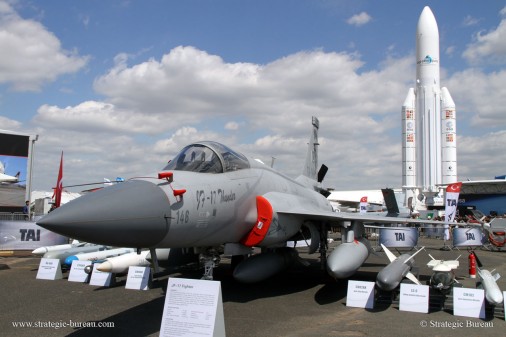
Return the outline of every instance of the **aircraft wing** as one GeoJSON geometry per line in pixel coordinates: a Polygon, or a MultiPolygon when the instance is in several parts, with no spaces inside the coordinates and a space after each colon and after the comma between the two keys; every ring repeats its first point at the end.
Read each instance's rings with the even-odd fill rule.
{"type": "Polygon", "coordinates": [[[393,217],[387,217],[381,214],[375,215],[370,215],[362,213],[333,212],[330,208],[327,210],[315,203],[313,199],[291,194],[276,192],[270,192],[262,196],[271,203],[273,210],[279,214],[284,214],[297,215],[309,220],[321,220],[340,225],[345,221],[354,221],[362,223],[379,223],[420,224],[432,224],[443,225],[444,223],[440,221],[412,219],[393,217]]]}

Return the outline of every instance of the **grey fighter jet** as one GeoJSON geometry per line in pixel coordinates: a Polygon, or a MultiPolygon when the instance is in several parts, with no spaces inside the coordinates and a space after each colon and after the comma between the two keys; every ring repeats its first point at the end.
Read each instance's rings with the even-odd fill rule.
{"type": "Polygon", "coordinates": [[[50,213],[38,221],[38,225],[58,233],[84,241],[121,247],[149,248],[154,252],[154,248],[191,248],[200,254],[205,266],[204,278],[212,279],[212,270],[223,254],[245,258],[236,265],[234,275],[237,280],[245,282],[261,281],[284,269],[300,259],[294,249],[286,247],[286,242],[303,237],[311,241],[310,252],[320,251],[322,263],[326,263],[329,273],[336,278],[346,278],[356,272],[367,258],[371,250],[369,243],[363,236],[364,222],[400,223],[411,222],[425,223],[414,220],[334,212],[321,187],[327,166],[317,171],[319,120],[313,117],[311,134],[303,174],[296,179],[289,178],[256,159],[250,159],[222,144],[210,141],[197,142],[187,146],[159,173],[132,179],[83,196],[68,203],[50,213]],[[343,227],[343,242],[327,256],[327,234],[330,228],[343,227]],[[261,253],[252,255],[253,247],[261,248],[261,253]]]}

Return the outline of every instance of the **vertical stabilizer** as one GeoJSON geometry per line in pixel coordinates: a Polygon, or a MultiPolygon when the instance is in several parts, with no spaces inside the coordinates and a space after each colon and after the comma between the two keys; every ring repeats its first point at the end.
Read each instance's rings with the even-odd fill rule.
{"type": "Polygon", "coordinates": [[[392,217],[398,217],[400,213],[400,212],[395,195],[393,189],[386,188],[381,190],[383,195],[384,201],[387,208],[388,212],[387,216],[392,217]]]}
{"type": "Polygon", "coordinates": [[[303,175],[311,179],[316,180],[317,179],[318,151],[318,138],[319,120],[313,116],[312,119],[312,129],[308,145],[308,149],[305,163],[303,171],[303,175]]]}

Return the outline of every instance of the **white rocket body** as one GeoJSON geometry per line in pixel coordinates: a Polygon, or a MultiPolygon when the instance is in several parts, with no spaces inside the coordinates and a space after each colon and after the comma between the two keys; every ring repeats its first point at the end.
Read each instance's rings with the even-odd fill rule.
{"type": "Polygon", "coordinates": [[[430,8],[426,6],[421,13],[416,30],[416,87],[409,89],[408,94],[402,108],[403,132],[403,188],[406,192],[406,198],[415,194],[419,200],[425,199],[425,205],[433,204],[433,198],[441,191],[438,185],[451,183],[457,181],[456,154],[456,124],[455,105],[447,89],[441,89],[440,84],[439,35],[436,20],[430,8]]]}

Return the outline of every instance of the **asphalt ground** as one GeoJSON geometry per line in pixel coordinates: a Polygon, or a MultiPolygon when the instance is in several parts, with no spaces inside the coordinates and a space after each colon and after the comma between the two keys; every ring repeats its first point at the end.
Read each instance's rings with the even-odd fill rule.
{"type": "MultiPolygon", "coordinates": [[[[223,259],[221,264],[214,272],[215,280],[221,281],[226,336],[425,336],[505,336],[506,326],[503,307],[488,311],[485,319],[470,318],[453,315],[451,300],[447,300],[442,307],[430,309],[429,314],[400,311],[397,300],[387,301],[377,299],[374,310],[346,307],[347,280],[335,281],[321,271],[318,255],[309,256],[301,251],[301,255],[311,263],[308,267],[296,267],[268,280],[252,285],[239,284],[232,279],[229,259],[223,259]]],[[[108,288],[66,281],[68,273],[64,273],[64,279],[52,281],[36,279],[40,257],[0,257],[0,336],[158,336],[162,317],[168,276],[153,281],[152,287],[146,291],[125,289],[125,278],[120,276],[116,285],[108,288]],[[106,324],[114,327],[78,327],[84,324],[106,324]],[[28,322],[39,327],[14,327],[20,322],[28,322]]],[[[468,250],[441,251],[442,242],[435,239],[420,238],[420,245],[425,245],[428,253],[439,259],[456,259],[461,253],[459,269],[455,272],[457,279],[464,287],[475,288],[476,280],[468,277],[468,250]]],[[[502,291],[506,291],[506,253],[478,249],[477,253],[484,266],[491,270],[495,268],[503,277],[499,279],[498,284],[502,291]]],[[[371,255],[359,271],[350,280],[374,281],[378,271],[386,265],[388,260],[382,251],[377,256],[371,255]]],[[[419,279],[424,283],[428,282],[432,272],[425,266],[429,259],[428,254],[421,252],[415,258],[419,271],[419,279]]],[[[190,269],[170,276],[173,277],[199,278],[200,274],[190,269]]]]}

